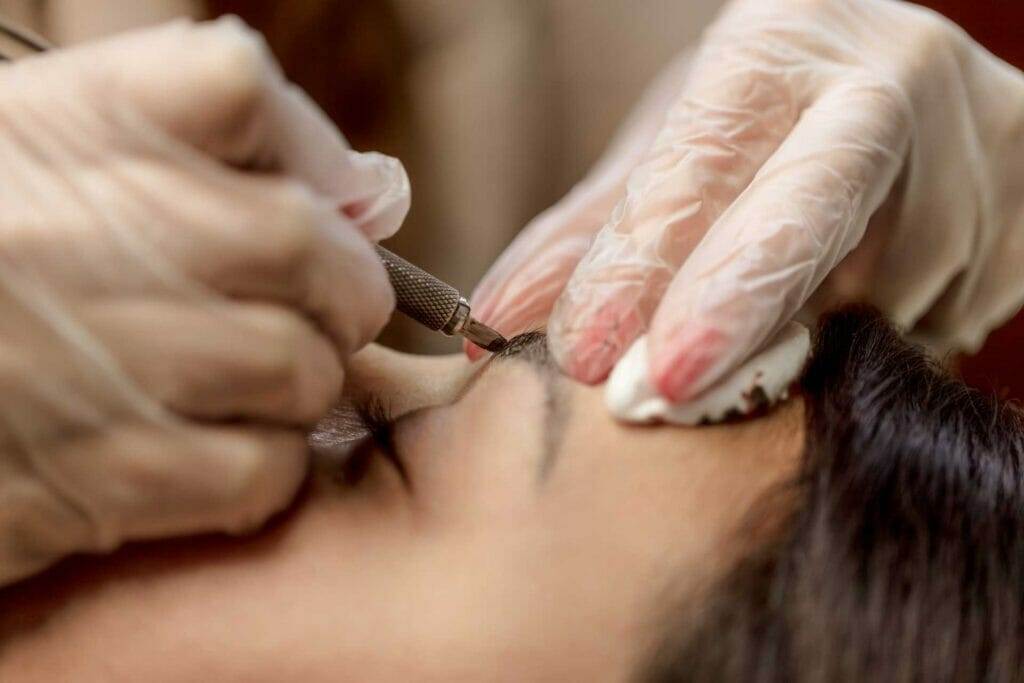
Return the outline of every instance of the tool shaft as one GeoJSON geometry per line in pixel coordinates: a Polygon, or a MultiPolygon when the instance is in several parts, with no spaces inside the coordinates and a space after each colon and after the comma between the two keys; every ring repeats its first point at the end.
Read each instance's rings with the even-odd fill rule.
{"type": "Polygon", "coordinates": [[[460,334],[478,346],[492,352],[500,351],[508,342],[501,334],[472,318],[469,304],[455,288],[378,245],[376,250],[386,270],[396,296],[396,309],[428,328],[449,335],[460,334]]]}
{"type": "Polygon", "coordinates": [[[386,269],[396,296],[396,308],[403,313],[431,330],[444,332],[450,334],[455,332],[453,320],[460,311],[460,304],[465,302],[458,290],[384,248],[377,245],[376,249],[386,269]]]}

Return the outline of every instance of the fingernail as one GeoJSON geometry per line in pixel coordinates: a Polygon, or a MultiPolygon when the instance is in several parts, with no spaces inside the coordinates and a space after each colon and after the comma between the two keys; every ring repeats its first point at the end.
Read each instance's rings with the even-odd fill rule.
{"type": "Polygon", "coordinates": [[[355,221],[357,221],[365,212],[370,205],[368,201],[364,200],[360,200],[345,205],[341,207],[342,213],[347,217],[355,221]]]}
{"type": "Polygon", "coordinates": [[[700,389],[698,383],[720,357],[726,341],[725,335],[715,329],[706,328],[694,330],[685,334],[685,338],[672,342],[672,350],[668,353],[652,356],[650,371],[651,382],[660,394],[673,403],[679,403],[689,400],[698,394],[700,389]]]}
{"type": "Polygon", "coordinates": [[[645,325],[635,305],[621,299],[606,302],[594,315],[592,320],[561,334],[562,342],[560,346],[569,350],[563,354],[556,352],[556,356],[563,356],[562,366],[568,374],[578,381],[588,384],[596,384],[606,379],[615,363],[633,341],[644,329],[645,325]]]}
{"type": "Polygon", "coordinates": [[[402,164],[396,159],[375,153],[352,153],[352,162],[357,171],[356,187],[352,191],[357,196],[342,207],[342,212],[353,219],[364,233],[374,241],[385,239],[395,233],[408,213],[410,202],[409,180],[402,164]]]}
{"type": "Polygon", "coordinates": [[[565,364],[565,371],[576,380],[586,384],[597,384],[606,379],[621,350],[608,344],[602,339],[589,338],[580,342],[565,364]]]}

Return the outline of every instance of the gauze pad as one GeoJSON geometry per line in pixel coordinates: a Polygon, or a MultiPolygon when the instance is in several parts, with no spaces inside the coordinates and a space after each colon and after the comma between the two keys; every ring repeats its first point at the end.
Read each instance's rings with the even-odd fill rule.
{"type": "Polygon", "coordinates": [[[655,390],[648,380],[647,335],[638,338],[614,368],[605,387],[605,402],[612,414],[620,420],[639,423],[662,422],[683,425],[695,425],[707,422],[716,422],[734,414],[746,414],[784,398],[789,386],[798,377],[807,356],[810,344],[808,328],[791,321],[760,351],[729,375],[691,401],[677,405],[671,404],[655,390]]]}

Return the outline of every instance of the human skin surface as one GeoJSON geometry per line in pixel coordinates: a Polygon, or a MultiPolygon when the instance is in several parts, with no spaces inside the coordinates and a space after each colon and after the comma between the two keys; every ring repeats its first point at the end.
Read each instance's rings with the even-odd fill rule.
{"type": "Polygon", "coordinates": [[[372,457],[361,479],[346,481],[330,457],[317,460],[309,484],[291,509],[258,534],[243,538],[209,537],[131,545],[107,557],[76,558],[35,579],[0,591],[0,681],[510,681],[625,681],[655,642],[667,610],[699,599],[709,583],[766,534],[773,509],[764,494],[793,473],[803,444],[803,406],[794,399],[757,420],[697,429],[626,426],[611,420],[603,406],[601,390],[574,384],[528,354],[469,365],[462,357],[415,357],[371,346],[353,359],[346,379],[356,403],[373,394],[399,417],[393,435],[407,478],[386,457],[372,457]]]}

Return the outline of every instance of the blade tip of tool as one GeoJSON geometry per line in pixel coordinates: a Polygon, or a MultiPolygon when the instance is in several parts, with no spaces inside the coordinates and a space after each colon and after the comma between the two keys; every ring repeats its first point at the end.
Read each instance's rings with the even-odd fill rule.
{"type": "Polygon", "coordinates": [[[508,345],[508,340],[504,337],[499,335],[497,339],[493,340],[484,347],[484,349],[492,353],[498,353],[505,349],[508,345]]]}
{"type": "Polygon", "coordinates": [[[492,353],[497,353],[504,349],[508,344],[508,340],[502,335],[495,330],[472,318],[470,318],[465,327],[463,333],[472,343],[485,350],[492,353]]]}

